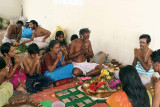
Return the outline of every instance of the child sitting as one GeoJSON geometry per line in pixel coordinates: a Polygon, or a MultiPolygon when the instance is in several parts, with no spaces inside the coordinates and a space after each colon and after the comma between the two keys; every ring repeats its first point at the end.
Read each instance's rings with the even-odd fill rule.
{"type": "Polygon", "coordinates": [[[64,34],[63,31],[57,31],[56,33],[55,40],[58,40],[60,43],[60,41],[64,41],[65,42],[64,34]]]}
{"type": "Polygon", "coordinates": [[[39,53],[39,46],[38,48],[37,44],[33,43],[34,44],[29,45],[28,50],[29,55],[28,56],[24,61],[24,66],[26,73],[27,79],[26,84],[27,92],[31,93],[35,93],[42,90],[42,88],[46,88],[51,85],[52,85],[53,81],[50,79],[41,75],[40,63],[38,55],[39,53]]]}
{"type": "Polygon", "coordinates": [[[60,41],[60,49],[62,52],[64,59],[66,63],[67,64],[71,64],[72,62],[72,60],[69,60],[69,55],[68,55],[66,43],[64,41],[60,41]]]}

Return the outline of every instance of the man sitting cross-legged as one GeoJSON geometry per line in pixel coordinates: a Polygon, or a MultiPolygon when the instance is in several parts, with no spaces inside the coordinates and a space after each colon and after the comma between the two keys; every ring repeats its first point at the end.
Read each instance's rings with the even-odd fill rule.
{"type": "Polygon", "coordinates": [[[92,76],[100,74],[101,69],[105,68],[104,67],[95,63],[88,63],[86,57],[87,56],[91,57],[92,58],[94,56],[91,44],[90,40],[89,42],[90,30],[87,28],[83,28],[85,29],[81,29],[79,33],[81,37],[81,38],[73,40],[70,47],[69,54],[70,59],[73,61],[72,63],[74,67],[73,74],[73,75],[78,76],[86,75],[87,76],[92,76]]]}
{"type": "Polygon", "coordinates": [[[138,72],[143,84],[145,85],[146,84],[150,82],[151,82],[151,78],[153,73],[154,72],[152,67],[151,66],[151,60],[150,56],[152,52],[152,51],[149,47],[151,39],[149,35],[148,34],[144,34],[139,37],[140,47],[139,49],[135,49],[134,52],[134,60],[132,65],[136,66],[137,72],[138,72]]]}

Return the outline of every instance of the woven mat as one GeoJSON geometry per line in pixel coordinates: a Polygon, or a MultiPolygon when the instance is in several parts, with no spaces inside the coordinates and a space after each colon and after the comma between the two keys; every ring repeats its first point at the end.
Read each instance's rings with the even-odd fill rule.
{"type": "MultiPolygon", "coordinates": [[[[61,91],[65,89],[67,89],[73,87],[80,84],[77,84],[80,82],[76,81],[73,81],[75,82],[65,84],[60,86],[47,89],[41,92],[30,95],[30,98],[32,98],[37,102],[44,101],[45,100],[49,100],[53,102],[58,101],[60,100],[55,96],[55,91],[61,91]]],[[[94,105],[90,107],[105,107],[108,105],[105,103],[97,103],[94,105]]]]}

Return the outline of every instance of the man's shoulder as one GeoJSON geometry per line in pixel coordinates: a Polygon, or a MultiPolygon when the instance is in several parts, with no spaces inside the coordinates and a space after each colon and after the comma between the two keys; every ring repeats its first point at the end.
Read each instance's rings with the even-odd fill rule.
{"type": "Polygon", "coordinates": [[[16,27],[16,25],[14,24],[10,24],[9,27],[16,27]]]}
{"type": "Polygon", "coordinates": [[[79,38],[72,41],[76,42],[80,42],[83,41],[79,38]]]}
{"type": "Polygon", "coordinates": [[[74,42],[74,44],[81,41],[81,39],[79,38],[72,41],[73,44],[74,42]]]}
{"type": "Polygon", "coordinates": [[[47,30],[42,27],[38,26],[38,30],[40,31],[47,30]]]}
{"type": "Polygon", "coordinates": [[[39,25],[37,29],[40,30],[45,28],[40,27],[39,25]]]}
{"type": "Polygon", "coordinates": [[[153,50],[149,48],[151,54],[153,51],[153,50]]]}
{"type": "Polygon", "coordinates": [[[7,27],[10,29],[15,29],[16,27],[16,25],[12,25],[14,24],[10,25],[7,27]]]}

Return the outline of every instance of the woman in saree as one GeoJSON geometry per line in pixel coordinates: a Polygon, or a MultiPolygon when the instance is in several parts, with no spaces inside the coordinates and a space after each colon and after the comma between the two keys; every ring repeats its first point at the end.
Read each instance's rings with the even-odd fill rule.
{"type": "Polygon", "coordinates": [[[13,85],[9,82],[3,82],[4,78],[6,77],[9,70],[7,66],[5,65],[7,65],[5,61],[1,56],[0,58],[0,107],[4,106],[5,104],[7,106],[9,102],[8,103],[9,98],[13,95],[13,85]]]}
{"type": "Polygon", "coordinates": [[[122,91],[119,91],[111,95],[106,101],[108,105],[108,107],[151,107],[152,105],[152,98],[150,93],[149,92],[142,83],[142,82],[139,76],[137,71],[134,66],[128,65],[120,69],[119,75],[122,86],[122,91]]]}
{"type": "Polygon", "coordinates": [[[8,81],[12,83],[13,85],[14,90],[16,90],[24,93],[28,92],[25,89],[26,75],[24,69],[22,69],[20,65],[21,57],[15,54],[15,50],[11,43],[5,43],[3,44],[2,44],[1,48],[1,52],[6,63],[8,68],[9,68],[9,71],[5,79],[4,80],[4,81],[8,81]]]}
{"type": "Polygon", "coordinates": [[[66,66],[66,64],[63,57],[62,52],[61,50],[60,52],[60,45],[59,41],[55,40],[52,40],[49,45],[43,57],[42,56],[41,67],[43,72],[41,73],[44,73],[44,76],[51,78],[54,82],[60,80],[70,78],[72,78],[72,74],[73,66],[72,64],[67,64],[66,66]]]}

